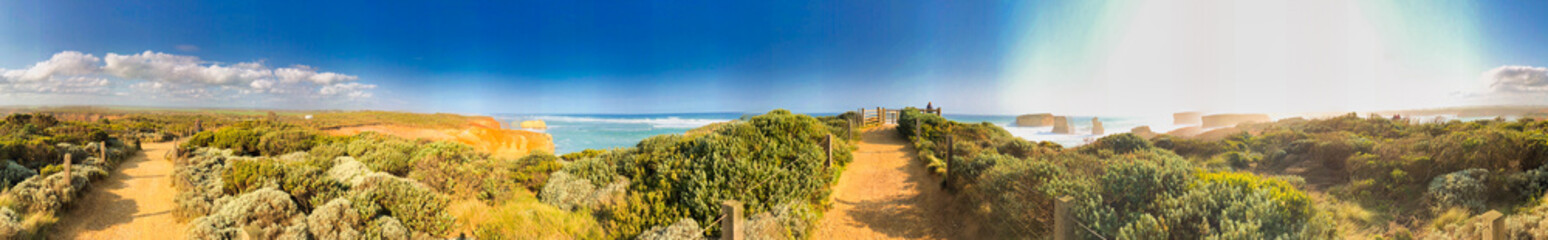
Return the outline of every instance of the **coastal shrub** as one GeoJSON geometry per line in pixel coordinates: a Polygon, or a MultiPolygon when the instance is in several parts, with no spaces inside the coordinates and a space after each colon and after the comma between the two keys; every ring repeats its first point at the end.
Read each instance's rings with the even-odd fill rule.
{"type": "MultiPolygon", "coordinates": [[[[523,187],[534,192],[540,191],[549,179],[550,174],[560,169],[564,166],[559,162],[559,158],[545,152],[537,152],[523,157],[517,160],[510,169],[512,180],[518,183],[523,187]]],[[[613,171],[609,168],[605,168],[604,171],[613,171]]]]}
{"type": "Polygon", "coordinates": [[[363,232],[364,239],[393,239],[395,240],[410,239],[411,233],[409,229],[400,221],[394,217],[386,216],[376,218],[368,223],[366,228],[363,232]]]}
{"type": "Polygon", "coordinates": [[[214,202],[223,195],[225,184],[221,182],[221,177],[227,166],[228,158],[234,158],[231,150],[219,150],[208,148],[200,148],[191,153],[192,157],[182,158],[174,161],[173,186],[178,192],[173,200],[177,205],[172,214],[178,219],[189,220],[207,215],[214,209],[214,202]]]}
{"type": "Polygon", "coordinates": [[[997,220],[988,222],[990,230],[1009,236],[1034,236],[1047,231],[1048,226],[1052,226],[1051,219],[1042,216],[1052,212],[1054,200],[1068,194],[1089,194],[1094,184],[1089,179],[1075,177],[1064,167],[1047,160],[1033,160],[1031,161],[1014,161],[997,164],[983,173],[975,186],[962,190],[975,203],[988,209],[985,218],[997,220]]]}
{"type": "Polygon", "coordinates": [[[339,157],[334,160],[333,167],[326,172],[328,176],[339,181],[344,184],[351,187],[360,185],[360,183],[364,181],[366,176],[374,172],[368,167],[351,157],[345,157],[339,157]]]}
{"type": "MultiPolygon", "coordinates": [[[[558,157],[561,159],[568,161],[574,161],[586,158],[590,158],[599,156],[608,152],[604,150],[592,149],[586,149],[581,151],[564,154],[558,157]]],[[[538,155],[537,153],[532,155],[538,155]]]]}
{"type": "Polygon", "coordinates": [[[1548,165],[1544,165],[1534,169],[1509,175],[1506,180],[1508,189],[1507,192],[1517,193],[1515,197],[1521,200],[1539,200],[1548,189],[1548,165]]]}
{"type": "Polygon", "coordinates": [[[540,199],[545,203],[564,210],[585,209],[600,209],[605,206],[621,202],[629,183],[625,180],[618,180],[599,186],[585,178],[577,177],[565,171],[560,171],[552,174],[549,181],[540,194],[540,199]]]}
{"type": "MultiPolygon", "coordinates": [[[[397,222],[401,221],[401,225],[411,231],[422,232],[439,236],[450,230],[452,220],[445,210],[449,202],[447,198],[413,181],[387,175],[373,174],[367,177],[349,193],[351,202],[358,208],[377,209],[382,212],[363,214],[374,216],[381,214],[390,214],[397,222]]],[[[376,223],[376,219],[370,227],[379,227],[376,223]]],[[[370,236],[370,230],[365,235],[370,236]]]]}
{"type": "Polygon", "coordinates": [[[334,143],[323,144],[319,143],[306,152],[306,160],[309,164],[322,169],[331,169],[337,158],[344,157],[349,157],[347,148],[345,143],[334,142],[334,143]]]}
{"type": "Polygon", "coordinates": [[[372,151],[363,156],[356,158],[361,162],[375,171],[387,173],[397,176],[405,176],[412,169],[413,165],[411,161],[410,156],[402,152],[387,150],[372,151]]]}
{"type": "MultiPolygon", "coordinates": [[[[65,183],[65,178],[70,177],[62,173],[56,173],[45,176],[30,178],[19,183],[6,192],[12,199],[12,205],[26,212],[51,212],[62,208],[65,204],[73,201],[78,191],[85,186],[86,182],[84,177],[73,179],[70,185],[65,183]]],[[[71,175],[80,175],[78,172],[71,175]]]]}
{"type": "Polygon", "coordinates": [[[1330,238],[1326,223],[1316,222],[1327,220],[1322,218],[1314,218],[1311,197],[1283,181],[1259,177],[1249,173],[1216,172],[1197,174],[1197,178],[1180,194],[1160,199],[1158,203],[1162,218],[1167,219],[1169,236],[1182,239],[1222,238],[1249,236],[1271,239],[1285,239],[1330,238]]]}
{"type": "Polygon", "coordinates": [[[4,166],[0,168],[0,190],[9,189],[16,184],[28,178],[37,175],[34,171],[18,164],[16,162],[9,160],[5,160],[4,166]]]}
{"type": "Polygon", "coordinates": [[[312,236],[318,239],[361,239],[361,230],[365,226],[367,219],[354,209],[350,201],[345,198],[335,198],[327,203],[312,210],[310,214],[306,219],[308,228],[312,236]]]}
{"type": "Polygon", "coordinates": [[[793,202],[774,205],[773,210],[748,217],[746,223],[746,234],[752,239],[806,239],[811,238],[809,233],[802,230],[811,228],[819,217],[817,211],[810,204],[793,202]]]}
{"type": "Polygon", "coordinates": [[[244,233],[252,237],[262,239],[306,239],[308,235],[305,215],[293,201],[289,195],[277,189],[264,188],[234,197],[226,197],[219,200],[215,211],[209,215],[196,219],[190,223],[189,239],[229,239],[235,233],[244,233]]]}
{"type": "Polygon", "coordinates": [[[654,227],[641,233],[636,239],[643,240],[682,240],[705,239],[703,235],[704,230],[699,226],[698,222],[690,218],[682,218],[682,219],[670,225],[654,227]]]}
{"type": "Polygon", "coordinates": [[[0,238],[11,239],[23,238],[21,236],[26,229],[22,224],[22,215],[13,210],[9,207],[0,207],[0,238]]]}
{"type": "Polygon", "coordinates": [[[284,162],[267,158],[245,159],[231,161],[228,168],[221,175],[222,189],[226,195],[235,195],[247,192],[271,185],[276,185],[283,191],[297,199],[299,206],[304,210],[309,210],[330,200],[341,195],[345,188],[343,184],[332,178],[321,170],[301,162],[284,162]]]}
{"type": "Polygon", "coordinates": [[[1432,208],[1438,210],[1448,209],[1452,207],[1460,207],[1475,212],[1481,212],[1485,207],[1486,196],[1484,182],[1490,173],[1485,169],[1468,169],[1439,176],[1433,179],[1429,184],[1427,196],[1432,208]]]}
{"type": "Polygon", "coordinates": [[[262,155],[269,156],[276,156],[296,152],[307,151],[315,145],[313,134],[302,130],[284,130],[265,133],[261,137],[259,143],[259,150],[262,155]]]}
{"type": "MultiPolygon", "coordinates": [[[[826,199],[834,173],[822,166],[826,159],[819,145],[832,129],[811,116],[793,114],[783,110],[774,110],[769,113],[715,126],[711,132],[701,134],[656,136],[645,139],[632,148],[614,150],[596,158],[607,164],[586,165],[583,160],[565,167],[566,175],[590,175],[564,177],[604,179],[606,167],[628,182],[629,195],[622,197],[625,203],[613,205],[604,204],[600,212],[606,220],[603,227],[610,230],[608,238],[631,238],[652,227],[669,225],[685,217],[704,222],[714,220],[720,212],[719,204],[725,200],[743,201],[749,215],[771,211],[775,204],[787,202],[805,202],[820,206],[826,199]],[[595,171],[583,166],[608,166],[595,171]]],[[[554,173],[544,190],[563,182],[568,186],[584,186],[569,180],[561,181],[560,174],[554,173]]],[[[842,166],[851,160],[847,152],[835,150],[834,165],[842,166]]],[[[850,149],[848,142],[835,141],[835,149],[850,149]]],[[[709,226],[712,233],[719,226],[709,226]]]]}
{"type": "Polygon", "coordinates": [[[1123,133],[1105,136],[1099,139],[1086,148],[1089,151],[1104,150],[1109,150],[1117,154],[1123,154],[1146,149],[1153,147],[1149,140],[1131,133],[1123,133]]]}
{"type": "Polygon", "coordinates": [[[588,158],[566,164],[562,169],[574,177],[584,179],[593,184],[599,186],[603,184],[613,182],[619,176],[610,164],[602,159],[598,158],[588,158]]]}
{"type": "MultiPolygon", "coordinates": [[[[474,198],[484,200],[494,200],[498,197],[503,198],[510,195],[510,191],[520,188],[517,182],[507,181],[509,172],[503,169],[505,165],[490,159],[467,152],[455,153],[445,152],[414,161],[414,170],[410,172],[409,177],[434,189],[461,198],[474,198]]],[[[472,151],[465,145],[455,144],[464,150],[457,151],[472,151]]],[[[437,147],[426,147],[432,149],[437,147]]]]}
{"type": "Polygon", "coordinates": [[[952,162],[948,164],[953,167],[949,167],[946,182],[953,189],[963,189],[970,185],[975,184],[981,174],[1001,162],[1020,161],[1014,157],[998,154],[980,154],[970,158],[957,158],[952,162]]]}

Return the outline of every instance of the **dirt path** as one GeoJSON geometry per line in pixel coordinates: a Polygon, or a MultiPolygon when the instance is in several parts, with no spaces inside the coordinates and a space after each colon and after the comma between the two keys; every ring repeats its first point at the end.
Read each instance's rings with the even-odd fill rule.
{"type": "Polygon", "coordinates": [[[866,129],[854,159],[836,185],[832,196],[833,208],[828,211],[820,222],[814,239],[976,239],[977,228],[972,224],[964,222],[965,218],[952,208],[952,197],[941,189],[938,178],[931,176],[924,163],[916,159],[915,151],[892,126],[866,129]]]}
{"type": "Polygon", "coordinates": [[[142,151],[121,165],[107,178],[95,183],[92,189],[82,197],[75,207],[64,215],[48,239],[181,239],[187,224],[176,222],[170,212],[176,207],[173,199],[177,192],[173,188],[170,181],[173,170],[173,163],[163,158],[175,143],[145,143],[142,151]]]}

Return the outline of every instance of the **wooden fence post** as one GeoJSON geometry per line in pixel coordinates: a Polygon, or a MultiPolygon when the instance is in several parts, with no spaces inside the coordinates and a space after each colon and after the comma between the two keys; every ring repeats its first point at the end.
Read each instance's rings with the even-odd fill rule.
{"type": "Polygon", "coordinates": [[[831,168],[833,157],[833,149],[832,151],[833,143],[833,134],[828,134],[825,138],[823,148],[826,153],[826,160],[824,163],[825,170],[827,168],[831,168]]]}
{"type": "Polygon", "coordinates": [[[70,153],[66,153],[64,156],[64,162],[62,171],[65,175],[65,181],[66,185],[73,186],[71,182],[72,179],[71,174],[72,157],[70,153]]]}
{"type": "Polygon", "coordinates": [[[949,177],[949,172],[951,168],[951,163],[954,158],[953,147],[954,149],[954,141],[953,136],[948,133],[946,136],[946,160],[945,164],[948,172],[948,179],[953,179],[949,177]]]}
{"type": "Polygon", "coordinates": [[[1055,240],[1068,240],[1075,239],[1073,219],[1070,214],[1070,209],[1074,198],[1070,196],[1065,196],[1056,199],[1054,212],[1055,224],[1053,231],[1054,237],[1055,240]]]}
{"type": "Polygon", "coordinates": [[[1487,240],[1503,240],[1507,239],[1505,235],[1505,226],[1503,214],[1492,210],[1479,216],[1478,219],[1482,226],[1477,230],[1480,235],[1478,239],[1487,240]]]}
{"type": "Polygon", "coordinates": [[[851,119],[847,119],[846,126],[846,135],[845,139],[851,139],[854,137],[852,131],[854,123],[854,119],[852,117],[851,119]]]}
{"type": "Polygon", "coordinates": [[[743,222],[741,217],[742,213],[742,203],[734,200],[727,200],[722,203],[721,239],[726,240],[741,240],[746,239],[744,235],[742,235],[743,222]]]}
{"type": "Polygon", "coordinates": [[[105,141],[100,141],[99,144],[100,155],[99,159],[105,163],[106,163],[108,159],[107,156],[107,146],[105,141]]]}
{"type": "Polygon", "coordinates": [[[885,109],[881,107],[877,107],[877,112],[878,118],[877,125],[885,125],[886,119],[885,113],[885,109]]]}

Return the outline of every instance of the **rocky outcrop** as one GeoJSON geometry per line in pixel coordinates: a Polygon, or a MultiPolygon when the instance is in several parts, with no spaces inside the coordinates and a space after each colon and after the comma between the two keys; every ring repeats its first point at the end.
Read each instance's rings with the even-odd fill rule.
{"type": "Polygon", "coordinates": [[[1037,114],[1031,114],[1021,115],[1016,117],[1016,125],[1020,126],[1029,127],[1038,127],[1053,126],[1055,120],[1053,115],[1048,113],[1041,113],[1037,114]]]}
{"type": "Polygon", "coordinates": [[[1093,117],[1092,120],[1092,134],[1095,135],[1103,135],[1104,133],[1104,129],[1102,124],[1100,121],[1097,117],[1093,117]]]}
{"type": "Polygon", "coordinates": [[[546,122],[542,120],[528,120],[520,122],[519,126],[523,129],[546,129],[546,122]]]}
{"type": "Polygon", "coordinates": [[[1270,117],[1265,114],[1215,114],[1202,117],[1202,127],[1206,128],[1227,127],[1232,127],[1244,123],[1261,123],[1271,121],[1270,117]]]}
{"type": "Polygon", "coordinates": [[[1174,125],[1197,125],[1202,123],[1200,112],[1180,112],[1173,114],[1174,120],[1174,125]]]}
{"type": "Polygon", "coordinates": [[[1186,127],[1180,128],[1167,132],[1166,135],[1189,137],[1197,135],[1203,132],[1202,128],[1195,126],[1190,126],[1186,127]]]}
{"type": "Polygon", "coordinates": [[[1062,116],[1056,116],[1053,120],[1053,133],[1058,134],[1073,134],[1073,130],[1067,118],[1062,116]]]}
{"type": "Polygon", "coordinates": [[[1134,134],[1143,138],[1150,139],[1158,135],[1154,132],[1147,126],[1139,126],[1130,130],[1130,133],[1134,134]]]}

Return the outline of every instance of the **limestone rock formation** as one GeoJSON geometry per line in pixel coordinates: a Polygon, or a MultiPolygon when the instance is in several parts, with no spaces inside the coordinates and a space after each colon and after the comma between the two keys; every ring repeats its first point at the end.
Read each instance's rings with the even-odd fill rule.
{"type": "Polygon", "coordinates": [[[1100,121],[1097,117],[1093,117],[1092,120],[1092,134],[1095,135],[1101,135],[1105,132],[1102,124],[1100,121]]]}
{"type": "Polygon", "coordinates": [[[1242,123],[1259,123],[1272,121],[1267,114],[1215,114],[1202,117],[1202,127],[1206,128],[1227,127],[1232,127],[1242,123]]]}
{"type": "Polygon", "coordinates": [[[454,141],[472,146],[475,150],[488,153],[493,157],[516,159],[536,151],[554,153],[553,137],[548,134],[538,132],[500,128],[500,122],[490,117],[471,117],[465,126],[450,128],[441,128],[419,127],[390,124],[382,124],[348,127],[326,130],[329,134],[345,136],[357,134],[361,132],[375,132],[407,138],[437,141],[454,141]]]}
{"type": "Polygon", "coordinates": [[[1054,125],[1054,116],[1049,113],[1041,113],[1037,114],[1031,114],[1021,115],[1016,117],[1016,125],[1020,126],[1031,127],[1037,127],[1050,126],[1054,125]]]}
{"type": "Polygon", "coordinates": [[[1196,125],[1201,124],[1201,114],[1198,112],[1180,112],[1173,114],[1174,120],[1174,125],[1196,125]]]}
{"type": "Polygon", "coordinates": [[[1139,126],[1130,130],[1130,134],[1131,133],[1146,139],[1154,138],[1158,134],[1151,130],[1149,126],[1139,126]]]}
{"type": "Polygon", "coordinates": [[[542,120],[529,120],[520,122],[520,127],[524,129],[546,129],[546,123],[542,120]]]}
{"type": "Polygon", "coordinates": [[[1067,117],[1060,116],[1056,116],[1053,120],[1053,133],[1058,134],[1073,134],[1072,128],[1068,121],[1067,117]]]}

